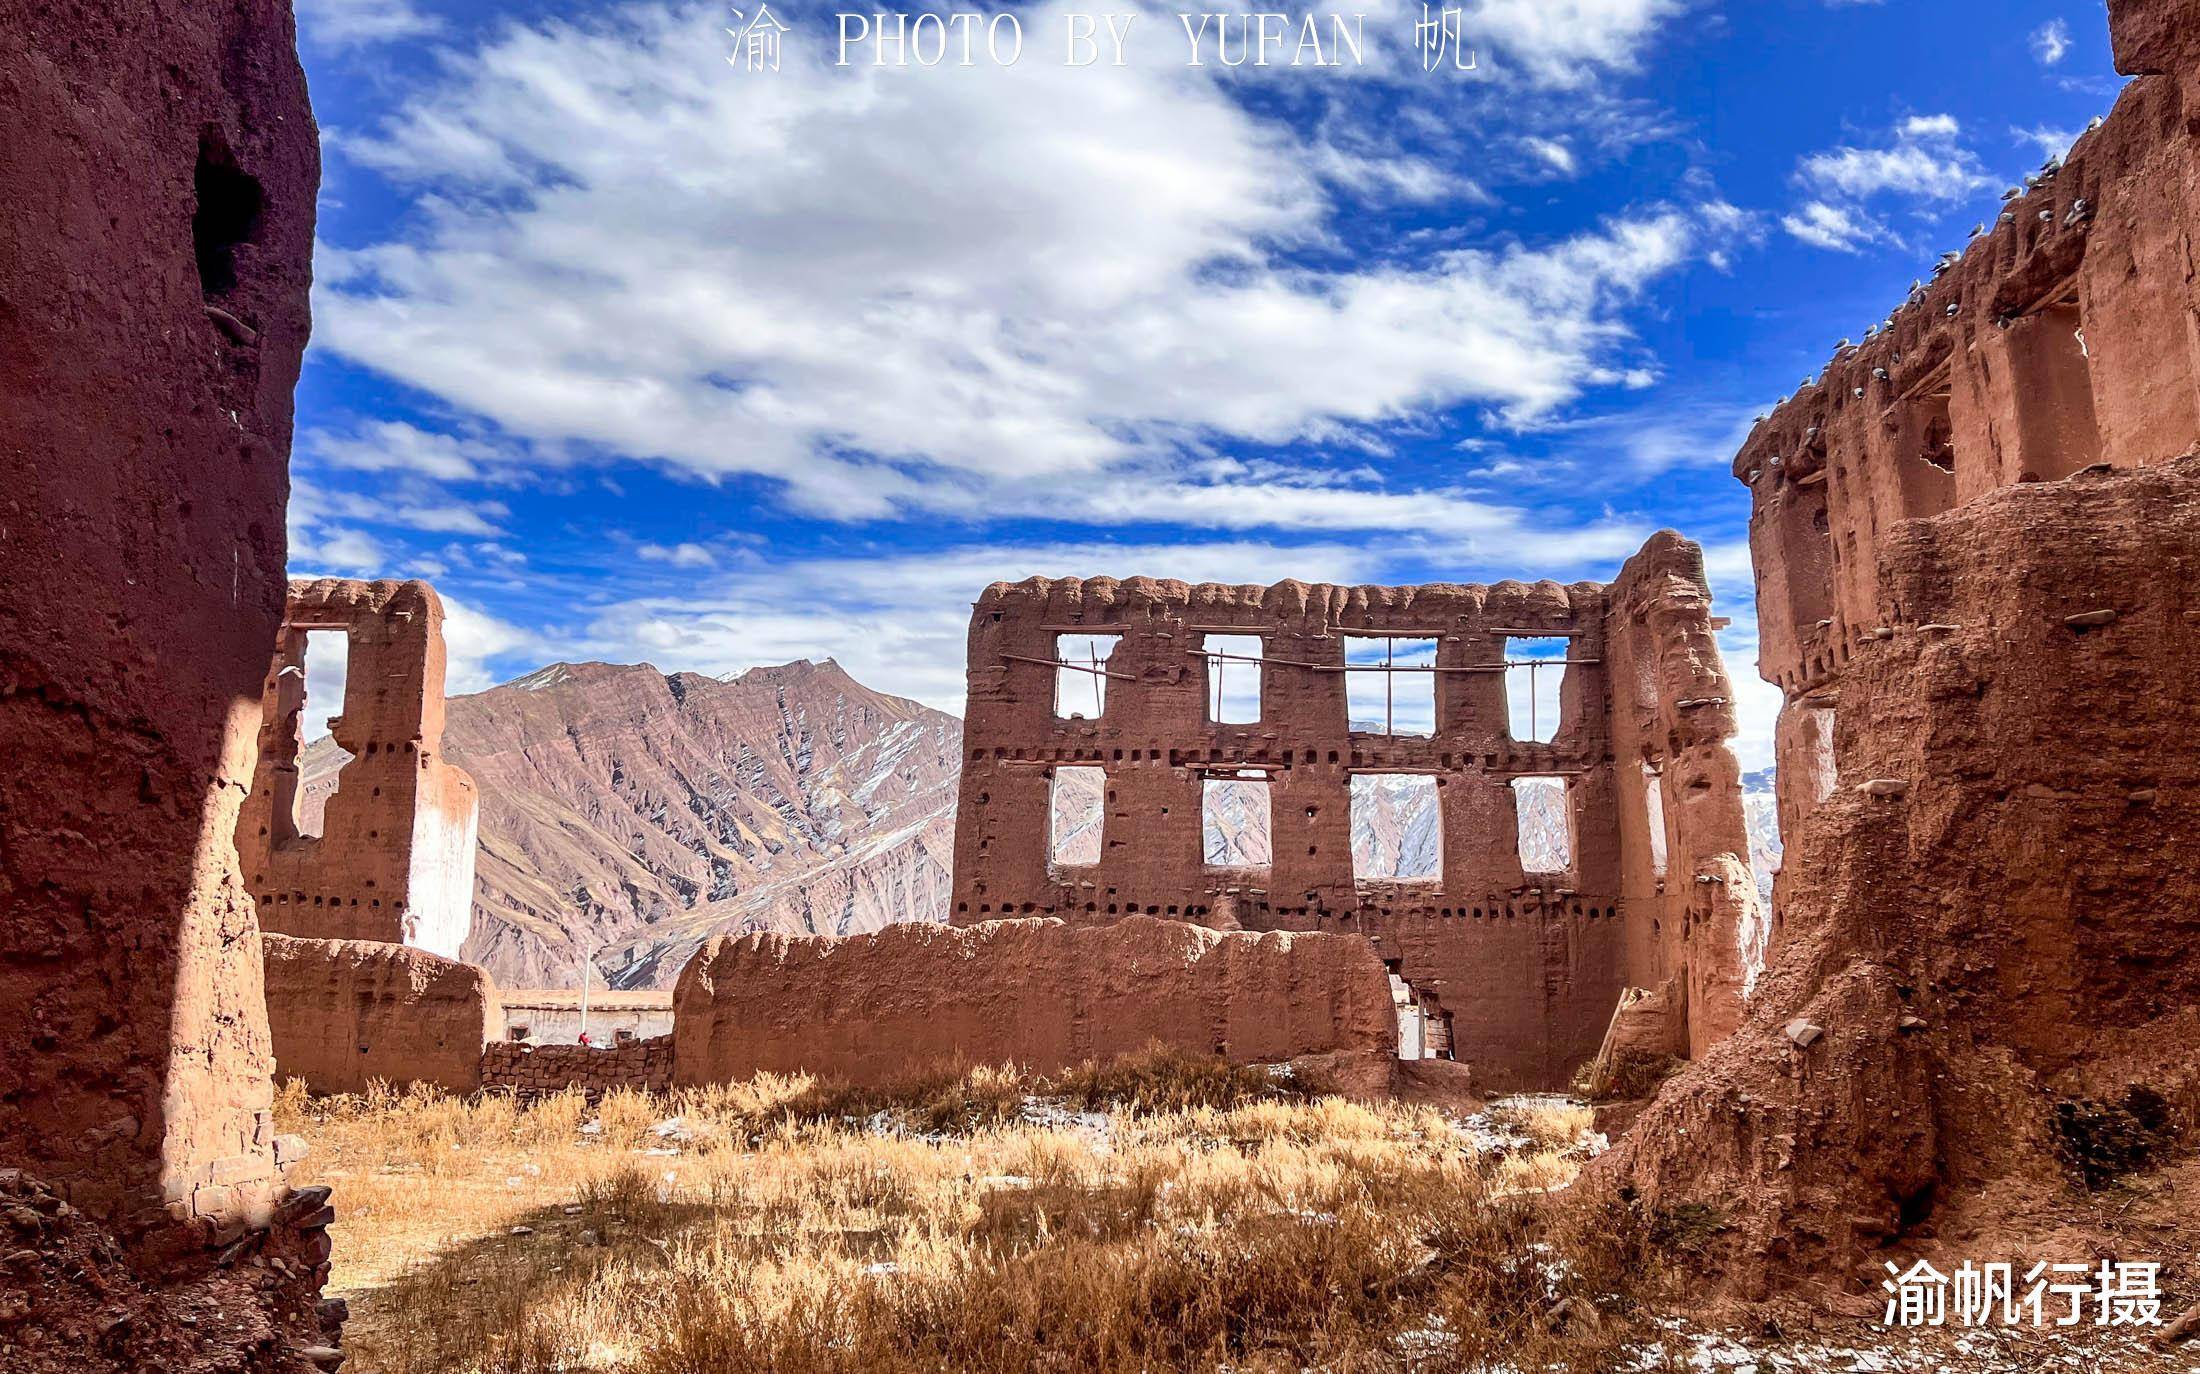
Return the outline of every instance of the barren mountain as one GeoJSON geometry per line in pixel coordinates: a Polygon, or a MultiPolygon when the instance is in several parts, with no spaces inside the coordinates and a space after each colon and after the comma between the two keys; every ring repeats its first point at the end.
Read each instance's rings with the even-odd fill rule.
{"type": "Polygon", "coordinates": [[[699,943],[723,931],[860,934],[897,920],[944,920],[948,902],[960,723],[947,713],[872,691],[829,661],[755,669],[730,681],[633,665],[557,664],[486,692],[449,701],[445,751],[480,787],[481,814],[473,931],[462,953],[508,987],[576,986],[579,950],[592,947],[600,974],[614,987],[668,987],[699,943]]]}

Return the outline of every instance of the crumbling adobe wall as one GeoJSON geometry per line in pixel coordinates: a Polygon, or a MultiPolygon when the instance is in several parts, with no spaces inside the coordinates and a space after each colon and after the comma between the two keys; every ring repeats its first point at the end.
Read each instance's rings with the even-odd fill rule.
{"type": "Polygon", "coordinates": [[[1879,623],[1889,630],[1852,656],[1837,743],[1844,783],[1813,812],[1790,851],[1788,936],[1742,1030],[1669,1086],[1598,1170],[1605,1183],[1632,1185],[1654,1208],[1703,1203],[1730,1228],[1720,1239],[1728,1281],[1757,1293],[1793,1280],[1869,1287],[1878,1247],[2003,1253],[1977,1236],[2069,1186],[2052,1123],[2055,1103],[2149,1086],[2171,1101],[2200,1099],[2189,1027],[2200,997],[2200,779],[2200,703],[2189,687],[2200,666],[2200,461],[2011,488],[1889,533],[1881,556],[1879,623]]]}
{"type": "Polygon", "coordinates": [[[1489,1087],[1558,1087],[1596,1051],[1624,987],[1682,980],[1671,1006],[1681,1052],[1710,1043],[1738,1018],[1742,928],[1756,924],[1747,874],[1738,773],[1724,745],[1734,726],[1697,549],[1669,533],[1655,538],[1616,584],[1384,587],[1195,585],[1150,579],[1034,579],[990,587],[973,609],[952,918],[958,925],[1028,915],[1099,924],[1142,913],[1227,929],[1341,931],[1367,936],[1407,982],[1452,1013],[1456,1052],[1489,1087]],[[1362,881],[1353,870],[1351,784],[1362,774],[1432,775],[1440,798],[1441,876],[1427,882],[1362,881]],[[1434,729],[1424,737],[1354,727],[1347,705],[1347,638],[1386,635],[1435,641],[1434,729]],[[1253,774],[1268,782],[1273,862],[1259,869],[1208,867],[1202,840],[1203,783],[1253,774]],[[1505,669],[1514,639],[1568,640],[1559,722],[1548,743],[1512,736],[1505,669]],[[1107,774],[1099,861],[1087,867],[1051,863],[1049,822],[1056,769],[1094,766],[1107,774]],[[1552,778],[1562,784],[1573,851],[1565,872],[1532,873],[1523,868],[1515,778],[1552,778]],[[1054,682],[1061,635],[1118,635],[1097,720],[1058,716],[1054,682]],[[1243,725],[1213,720],[1207,634],[1258,635],[1261,664],[1222,663],[1221,673],[1260,674],[1260,720],[1243,725]],[[1668,770],[1659,787],[1673,798],[1654,819],[1643,797],[1645,765],[1668,770]],[[1653,864],[1653,818],[1681,878],[1667,883],[1653,864]]]}
{"type": "Polygon", "coordinates": [[[267,1006],[278,1076],[301,1078],[313,1092],[360,1092],[375,1078],[397,1085],[423,1083],[466,1094],[481,1087],[483,1047],[502,1035],[502,1013],[494,983],[483,969],[404,946],[371,942],[303,939],[271,934],[263,936],[267,1006]]]}
{"type": "Polygon", "coordinates": [[[2108,119],[2082,136],[2060,168],[2045,169],[1931,280],[1757,426],[1733,467],[1750,488],[1764,676],[1787,694],[1778,741],[1780,821],[1790,835],[1830,788],[1829,720],[1844,702],[1846,669],[1875,628],[1881,549],[1904,520],[1935,515],[2007,485],[2058,480],[2097,462],[2134,469],[2183,455],[2200,433],[2200,287],[2189,268],[2189,230],[2200,217],[2200,152],[2191,131],[2200,85],[2200,7],[2191,0],[2121,0],[2110,7],[2122,71],[2166,73],[2131,82],[2108,119]]]}
{"type": "Polygon", "coordinates": [[[804,1071],[861,1085],[886,1085],[935,1063],[1016,1064],[1043,1072],[1139,1050],[1151,1042],[1243,1063],[1307,1062],[1343,1091],[1369,1095],[1386,1089],[1396,1065],[1397,1027],[1388,978],[1365,940],[1321,935],[1229,933],[1139,916],[1099,926],[1035,919],[956,927],[904,925],[845,939],[757,934],[712,940],[685,968],[675,990],[674,1081],[684,1086],[738,1080],[762,1071],[804,1071]]]}
{"type": "Polygon", "coordinates": [[[1735,471],[1752,486],[1765,674],[1788,691],[1778,744],[1786,851],[1775,953],[1741,1031],[1668,1087],[1590,1182],[1629,1189],[1656,1208],[1699,1203],[1726,1223],[1717,1248],[1729,1285],[1757,1293],[1789,1282],[1868,1286],[1875,1248],[2009,1253],[2009,1227],[2070,1186],[2056,1108],[2146,1087],[2191,1113],[2200,1096],[2189,1028],[2200,1011],[2194,896],[2200,885],[2194,604],[2200,556],[2200,463],[2185,457],[2200,439],[2200,336],[2187,245],[2199,206],[2200,5],[2122,0],[2110,7],[2120,61],[2140,76],[2060,170],[2011,203],[2001,224],[1753,436],[1735,471]]]}
{"type": "Polygon", "coordinates": [[[169,1218],[202,1221],[204,1235],[264,1214],[278,1180],[270,1123],[270,1059],[252,906],[231,841],[249,778],[261,675],[281,617],[291,396],[306,339],[318,148],[287,4],[272,0],[203,5],[163,0],[0,0],[0,187],[0,649],[0,1024],[0,1164],[35,1172],[146,1257],[149,1228],[175,1241],[169,1218]]]}
{"type": "Polygon", "coordinates": [[[1622,835],[1651,837],[1648,842],[1625,844],[1617,859],[1627,920],[1625,967],[1633,984],[1656,995],[1632,1002],[1628,1015],[1636,1023],[1619,1029],[1617,1042],[1691,1058],[1725,1039],[1741,1021],[1750,969],[1761,958],[1769,927],[1750,864],[1739,764],[1730,744],[1738,729],[1734,689],[1718,649],[1708,581],[1700,548],[1671,534],[1660,534],[1626,564],[1612,588],[1607,637],[1614,766],[1622,835]]]}
{"type": "Polygon", "coordinates": [[[426,582],[322,579],[290,582],[283,630],[263,685],[258,764],[238,828],[238,846],[264,929],[317,939],[367,940],[410,945],[455,959],[470,928],[479,800],[471,777],[442,758],[446,659],[441,601],[426,582]],[[306,636],[313,630],[343,630],[349,643],[343,710],[328,722],[333,739],[350,757],[324,807],[319,836],[300,834],[298,823],[302,718],[310,683],[306,636]]]}

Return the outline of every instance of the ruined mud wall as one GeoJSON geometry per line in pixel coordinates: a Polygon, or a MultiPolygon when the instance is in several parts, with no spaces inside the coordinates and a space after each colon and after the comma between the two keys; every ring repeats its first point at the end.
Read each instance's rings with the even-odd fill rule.
{"type": "Polygon", "coordinates": [[[541,1045],[500,1042],[489,1044],[481,1058],[482,1087],[526,1094],[549,1093],[574,1090],[595,1094],[616,1089],[662,1092],[671,1088],[674,1041],[668,1034],[611,1046],[541,1045]]]}
{"type": "Polygon", "coordinates": [[[1624,986],[1673,980],[1689,958],[1703,958],[1707,1013],[1691,1020],[1681,998],[1671,1001],[1682,1053],[1692,1025],[1711,1036],[1733,1025],[1740,955],[1719,945],[1713,922],[1735,929],[1743,902],[1693,890],[1719,852],[1747,868],[1734,764],[1714,762],[1733,726],[1696,550],[1675,536],[1659,536],[1619,584],[1386,587],[1192,585],[1148,579],[1033,580],[990,587],[973,609],[952,921],[960,925],[1027,915],[1098,924],[1140,913],[1227,929],[1347,931],[1367,936],[1404,979],[1452,1013],[1457,1055],[1495,1087],[1557,1087],[1597,1049],[1624,986]],[[1440,813],[1440,877],[1411,882],[1359,880],[1354,873],[1351,780],[1366,773],[1432,776],[1440,813]],[[1384,732],[1349,719],[1345,667],[1350,639],[1384,635],[1436,641],[1433,731],[1425,737],[1384,732]],[[1274,858],[1266,868],[1209,867],[1201,833],[1205,782],[1251,776],[1267,781],[1274,858]],[[1567,663],[1556,730],[1548,742],[1513,737],[1506,694],[1507,645],[1522,638],[1565,639],[1567,663]],[[1088,867],[1053,863],[1048,820],[1056,771],[1099,767],[1106,776],[1099,859],[1088,867]],[[1572,862],[1560,873],[1524,869],[1515,779],[1547,778],[1563,788],[1572,862]],[[1055,689],[1060,637],[1121,635],[1106,663],[1105,708],[1090,720],[1059,712],[1055,689]],[[1211,672],[1260,675],[1260,720],[1239,725],[1213,720],[1211,672]],[[1680,881],[1655,877],[1642,769],[1671,768],[1661,828],[1680,881]],[[1260,664],[1217,661],[1202,652],[1209,634],[1259,636],[1260,664]],[[1649,674],[1648,695],[1612,677],[1615,651],[1649,674]]]}
{"type": "Polygon", "coordinates": [[[318,150],[287,3],[253,0],[215,6],[139,0],[102,4],[0,2],[0,364],[0,809],[0,1163],[40,1175],[130,1242],[167,1217],[221,1223],[262,1212],[277,1172],[268,1117],[270,1060],[253,911],[231,841],[249,778],[261,675],[281,616],[291,395],[305,343],[318,150]]]}
{"type": "Polygon", "coordinates": [[[501,1035],[502,1015],[494,983],[482,969],[402,946],[371,942],[303,939],[271,934],[263,937],[267,1012],[273,1036],[276,1075],[301,1078],[315,1092],[361,1092],[373,1078],[397,1085],[424,1083],[463,1093],[481,1087],[483,1047],[501,1035]]]}
{"type": "Polygon", "coordinates": [[[1722,1223],[1714,1253],[1729,1286],[1755,1292],[1803,1282],[1873,1292],[1882,1248],[1932,1255],[1955,1239],[1977,1252],[2026,1253],[2022,1227],[2072,1199],[2071,1142],[2056,1130],[2059,1111],[2110,1112],[2136,1085],[2193,1114],[2200,1092],[2190,1026],[2200,1014],[2200,968],[2188,956],[2200,929],[2200,711],[2189,685],[2200,658],[2200,463],[2185,457],[2200,439],[2200,333],[2187,246],[2199,217],[2200,5],[2120,0],[2109,7],[2120,64],[2138,78],[2059,170],[2007,204],[2003,219],[1867,341],[1761,426],[1735,467],[1752,488],[1765,674],[1788,691],[1778,744],[1786,859],[1774,955],[1740,1032],[1670,1085],[1590,1180],[1661,1209],[1696,1203],[1722,1223]]]}
{"type": "Polygon", "coordinates": [[[2127,87],[2110,118],[2080,138],[2067,161],[2006,202],[1951,263],[1760,424],[1734,462],[1734,474],[1750,486],[1764,676],[1787,694],[1777,743],[1781,825],[1788,835],[1834,786],[1831,735],[1856,655],[1880,630],[1882,552],[1904,520],[1937,515],[2004,486],[2060,480],[2097,463],[2136,469],[2182,456],[2200,433],[2200,343],[2189,239],[2200,214],[2200,169],[2191,132],[2193,84],[2200,81],[2200,6],[2189,0],[2125,0],[2111,6],[2120,70],[2148,75],[2127,87]]]}
{"type": "Polygon", "coordinates": [[[1624,1032],[1643,1047],[1661,1041],[1667,1052],[1692,1058],[1724,1039],[1740,1022],[1749,971],[1761,958],[1769,927],[1752,871],[1738,762],[1730,745],[1737,728],[1734,692],[1714,635],[1726,623],[1715,618],[1700,548],[1673,535],[1662,533],[1626,564],[1612,589],[1607,623],[1613,767],[1622,841],[1617,859],[1626,924],[1625,966],[1630,983],[1657,995],[1634,1011],[1635,1019],[1660,1018],[1663,1030],[1637,1025],[1624,1032]]]}
{"type": "Polygon", "coordinates": [[[1788,937],[1741,1031],[1669,1086],[1600,1169],[1606,1183],[1631,1185],[1656,1209],[1700,1203],[1719,1219],[1728,1281],[1760,1292],[1795,1280],[1876,1292],[1878,1248],[1899,1242],[1905,1255],[1971,1239],[1967,1252],[2026,1253],[2005,1228],[2073,1188],[2053,1123],[2056,1104],[2150,1087],[2169,1101],[2200,1102],[2190,1031],[2200,995],[2200,767],[2200,704],[2190,685],[2200,666],[2200,461],[2016,486],[1889,532],[1881,548],[1875,621],[1889,630],[1851,655],[1836,744],[1844,781],[1813,813],[1790,847],[1788,937]]]}
{"type": "Polygon", "coordinates": [[[323,579],[289,583],[284,625],[263,685],[257,769],[239,823],[237,843],[264,929],[315,939],[365,940],[410,945],[455,959],[470,927],[479,799],[470,776],[443,760],[445,652],[441,601],[426,582],[323,579]],[[350,646],[341,714],[329,720],[331,736],[351,758],[338,775],[338,790],[325,801],[319,836],[299,832],[301,721],[312,682],[306,636],[317,629],[345,632],[350,646]]]}
{"type": "Polygon", "coordinates": [[[674,1080],[682,1086],[739,1080],[760,1071],[805,1071],[858,1084],[889,1084],[941,1062],[1014,1063],[1042,1072],[1138,1050],[1152,1042],[1244,1063],[1308,1061],[1345,1092],[1383,1091],[1395,1067],[1397,1028],[1388,978],[1364,940],[1319,935],[1226,933],[1145,917],[1100,925],[1069,925],[1057,920],[1000,921],[967,927],[905,925],[846,939],[755,934],[714,940],[687,966],[675,991],[674,1080]]]}

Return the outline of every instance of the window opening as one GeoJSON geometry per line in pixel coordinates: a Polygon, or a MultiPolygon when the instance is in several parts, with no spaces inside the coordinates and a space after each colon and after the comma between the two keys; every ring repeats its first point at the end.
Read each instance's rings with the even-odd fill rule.
{"type": "Polygon", "coordinates": [[[1050,864],[1059,867],[1087,867],[1100,862],[1104,829],[1106,778],[1104,769],[1087,766],[1062,766],[1054,769],[1050,797],[1050,864]]]}
{"type": "Polygon", "coordinates": [[[1364,733],[1427,738],[1435,733],[1436,667],[1438,641],[1432,638],[1362,635],[1347,635],[1346,640],[1346,689],[1350,729],[1364,733]]]}
{"type": "Polygon", "coordinates": [[[1356,774],[1351,777],[1351,828],[1354,874],[1361,881],[1431,882],[1441,880],[1442,825],[1437,779],[1431,774],[1356,774]]]}
{"type": "Polygon", "coordinates": [[[1056,668],[1055,713],[1059,719],[1098,719],[1104,714],[1108,680],[1107,664],[1122,636],[1115,635],[1065,634],[1056,636],[1055,649],[1056,668]]]}
{"type": "Polygon", "coordinates": [[[1208,719],[1213,723],[1234,724],[1258,723],[1261,717],[1263,681],[1263,640],[1257,635],[1210,634],[1205,637],[1203,649],[1207,670],[1208,719]]]}

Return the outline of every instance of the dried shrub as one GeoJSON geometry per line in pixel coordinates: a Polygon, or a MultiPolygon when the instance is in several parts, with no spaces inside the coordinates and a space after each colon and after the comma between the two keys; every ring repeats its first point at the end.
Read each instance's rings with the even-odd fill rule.
{"type": "Polygon", "coordinates": [[[1321,1087],[1297,1074],[1237,1064],[1217,1056],[1195,1054],[1157,1044],[1103,1063],[1089,1062],[1046,1079],[1041,1091],[1090,1110],[1121,1106],[1135,1112],[1160,1113],[1205,1108],[1227,1108],[1264,1100],[1306,1101],[1322,1095],[1321,1087]]]}
{"type": "MultiPolygon", "coordinates": [[[[605,1124],[559,1094],[530,1103],[398,1095],[286,1104],[316,1146],[305,1167],[337,1183],[337,1290],[353,1297],[346,1343],[359,1367],[399,1374],[699,1371],[1138,1370],[1611,1369],[1634,1328],[1621,1292],[1648,1270],[1643,1240],[1561,1198],[1508,1194],[1509,1171],[1536,1165],[1562,1180],[1575,1165],[1555,1151],[1499,1161],[1475,1154],[1458,1128],[1431,1109],[1299,1099],[1267,1077],[1173,1055],[1034,1080],[998,1069],[932,1075],[899,1102],[790,1076],[635,1098],[605,1124]],[[948,1119],[972,1124],[943,1132],[912,1127],[948,1119]]],[[[1572,1117],[1555,1108],[1545,1118],[1555,1137],[1572,1117]]]]}

